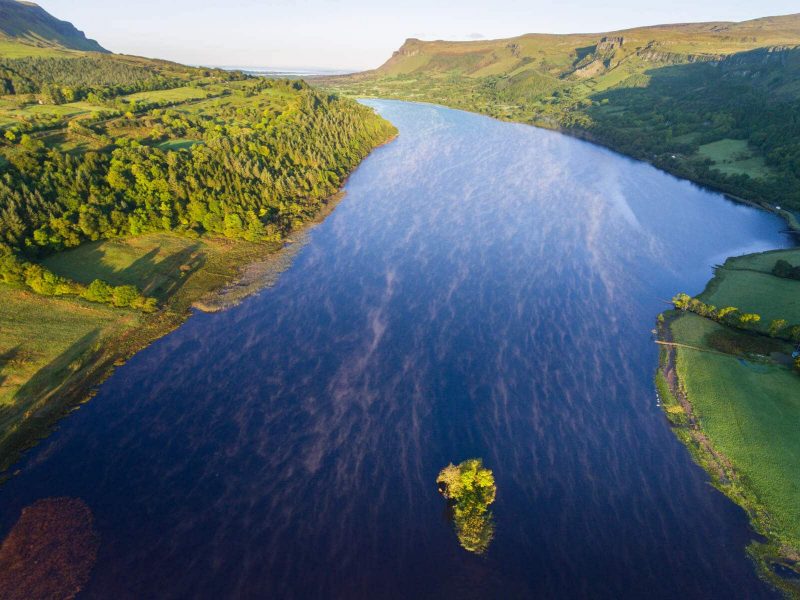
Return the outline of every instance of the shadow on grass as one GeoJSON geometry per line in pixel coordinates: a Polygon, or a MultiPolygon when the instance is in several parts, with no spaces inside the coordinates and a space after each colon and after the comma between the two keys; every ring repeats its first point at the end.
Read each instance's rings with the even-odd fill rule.
{"type": "Polygon", "coordinates": [[[160,246],[150,251],[125,268],[115,273],[114,277],[136,285],[140,288],[145,295],[155,297],[164,302],[178,292],[192,274],[203,266],[206,261],[205,255],[200,252],[201,244],[193,244],[169,255],[158,261],[156,259],[161,250],[160,246]]]}
{"type": "Polygon", "coordinates": [[[0,386],[2,386],[6,380],[7,380],[8,376],[5,372],[6,366],[18,356],[20,352],[20,346],[18,345],[13,347],[4,353],[0,354],[0,386]]]}
{"type": "Polygon", "coordinates": [[[56,273],[67,276],[87,284],[97,278],[101,279],[113,285],[134,285],[146,295],[155,297],[162,303],[179,291],[190,275],[203,266],[206,260],[201,243],[195,243],[159,258],[164,249],[162,245],[154,247],[125,267],[118,268],[107,262],[107,254],[102,247],[102,243],[95,243],[92,247],[80,249],[80,264],[59,268],[58,263],[52,267],[56,273]]]}
{"type": "Polygon", "coordinates": [[[40,369],[24,384],[17,390],[12,403],[0,408],[0,483],[9,476],[5,472],[25,450],[32,447],[41,439],[48,434],[58,421],[63,416],[82,398],[87,397],[95,373],[110,365],[112,359],[99,345],[101,330],[97,328],[82,336],[48,364],[40,369]]]}
{"type": "Polygon", "coordinates": [[[96,344],[100,338],[101,329],[95,328],[75,342],[48,364],[40,369],[24,384],[20,387],[14,397],[15,405],[22,407],[38,401],[48,396],[62,386],[68,377],[80,370],[96,352],[96,344]]]}

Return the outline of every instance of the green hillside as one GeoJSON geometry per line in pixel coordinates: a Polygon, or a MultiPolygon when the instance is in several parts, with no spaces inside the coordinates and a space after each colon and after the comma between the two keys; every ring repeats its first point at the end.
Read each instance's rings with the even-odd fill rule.
{"type": "MultiPolygon", "coordinates": [[[[68,24],[60,24],[37,7],[0,0],[0,48],[0,473],[77,402],[83,400],[112,367],[184,321],[192,305],[218,306],[213,294],[236,281],[242,268],[255,262],[258,270],[281,262],[270,255],[283,247],[291,234],[330,210],[346,177],[373,148],[391,138],[397,130],[370,109],[351,100],[321,92],[300,81],[266,79],[237,72],[189,67],[169,62],[76,49],[101,50],[68,24]]],[[[249,282],[224,295],[227,304],[257,285],[249,282]]]]}
{"type": "Polygon", "coordinates": [[[563,35],[533,34],[501,40],[462,42],[408,40],[380,69],[354,75],[324,79],[322,84],[348,94],[430,101],[506,119],[562,129],[648,161],[677,174],[753,200],[800,209],[800,14],[733,23],[723,22],[656,26],[604,33],[563,35]]]}
{"type": "Polygon", "coordinates": [[[107,52],[97,41],[86,38],[85,34],[74,27],[71,23],[57,19],[33,2],[14,0],[0,0],[0,40],[15,40],[39,47],[51,47],[84,51],[107,52]]]}

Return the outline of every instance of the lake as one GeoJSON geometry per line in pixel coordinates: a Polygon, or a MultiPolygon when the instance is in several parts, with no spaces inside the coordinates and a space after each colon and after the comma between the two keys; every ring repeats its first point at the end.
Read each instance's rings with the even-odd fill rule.
{"type": "Polygon", "coordinates": [[[0,534],[6,535],[24,507],[44,497],[80,497],[90,507],[101,542],[85,598],[683,598],[776,597],[758,578],[744,548],[755,538],[744,513],[717,491],[671,432],[653,389],[658,356],[651,329],[675,292],[700,293],[714,266],[732,255],[791,245],[780,220],[605,149],[560,134],[434,106],[390,101],[368,101],[401,131],[396,141],[373,152],[347,182],[345,198],[330,217],[310,232],[307,242],[277,284],[223,313],[194,315],[180,328],[138,354],[102,385],[96,397],[62,422],[61,427],[18,465],[22,472],[0,488],[0,534]],[[497,482],[494,538],[484,555],[462,549],[435,481],[442,466],[481,457],[497,482]]]}

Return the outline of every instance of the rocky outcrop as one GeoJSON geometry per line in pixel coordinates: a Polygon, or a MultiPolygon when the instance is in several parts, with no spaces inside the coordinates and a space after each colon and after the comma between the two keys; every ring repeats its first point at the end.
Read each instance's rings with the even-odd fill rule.
{"type": "Polygon", "coordinates": [[[679,64],[703,62],[713,62],[722,60],[725,55],[715,54],[698,54],[675,52],[667,50],[665,46],[656,42],[651,42],[646,46],[637,52],[637,56],[643,60],[650,62],[670,64],[679,64]]]}

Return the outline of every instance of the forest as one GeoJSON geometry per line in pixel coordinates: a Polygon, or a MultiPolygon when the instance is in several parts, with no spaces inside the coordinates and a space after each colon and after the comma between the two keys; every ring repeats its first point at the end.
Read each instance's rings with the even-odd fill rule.
{"type": "Polygon", "coordinates": [[[367,107],[331,93],[320,92],[300,80],[268,79],[234,71],[189,67],[165,61],[73,49],[96,44],[73,31],[72,46],[46,46],[2,38],[7,23],[0,23],[0,331],[0,472],[43,435],[117,365],[184,322],[193,308],[216,310],[229,285],[235,292],[224,296],[225,307],[259,286],[242,287],[242,272],[249,266],[291,261],[291,252],[275,256],[291,240],[290,234],[332,207],[346,176],[376,147],[396,134],[395,128],[367,107]]]}
{"type": "Polygon", "coordinates": [[[34,93],[38,104],[65,105],[87,98],[98,110],[75,118],[62,118],[56,113],[33,121],[23,117],[0,128],[0,236],[0,276],[8,283],[22,284],[45,295],[73,295],[110,304],[152,309],[153,301],[122,290],[99,291],[60,278],[35,263],[45,257],[88,241],[163,231],[194,237],[210,234],[235,239],[276,242],[317,213],[328,197],[337,191],[346,176],[374,147],[395,133],[392,127],[366,107],[330,94],[318,92],[301,81],[270,80],[159,63],[139,64],[105,55],[72,58],[31,58],[0,60],[0,71],[13,74],[5,79],[6,91],[18,96],[34,93]]]}

